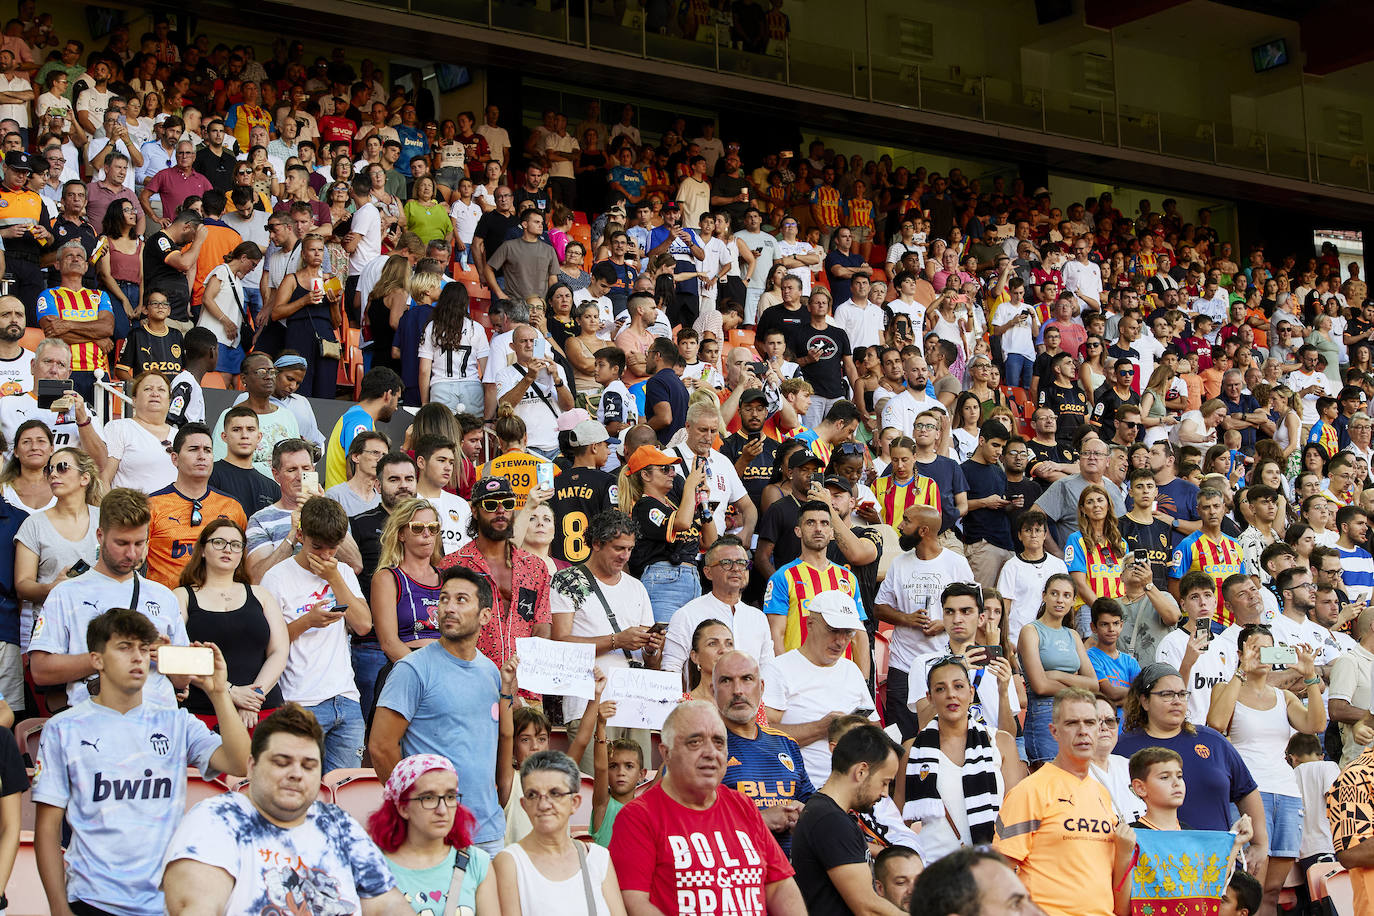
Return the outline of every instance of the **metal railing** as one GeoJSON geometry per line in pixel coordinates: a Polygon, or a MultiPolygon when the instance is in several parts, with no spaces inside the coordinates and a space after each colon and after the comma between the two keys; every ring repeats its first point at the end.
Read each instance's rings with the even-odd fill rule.
{"type": "Polygon", "coordinates": [[[511,0],[364,0],[372,5],[649,60],[655,60],[820,92],[1080,140],[1342,188],[1374,192],[1368,149],[1358,145],[1340,145],[1118,103],[1114,95],[1049,89],[982,75],[952,74],[949,66],[923,65],[875,53],[871,47],[845,48],[791,39],[769,41],[765,51],[745,50],[732,40],[727,24],[702,24],[691,39],[654,27],[643,9],[628,9],[620,21],[589,14],[592,0],[563,0],[558,10],[551,7],[556,0],[536,0],[532,6],[511,0]]]}

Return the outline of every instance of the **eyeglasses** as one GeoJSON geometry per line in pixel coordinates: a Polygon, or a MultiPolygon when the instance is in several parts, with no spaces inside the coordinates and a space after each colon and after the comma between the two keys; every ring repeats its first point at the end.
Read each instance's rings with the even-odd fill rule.
{"type": "Polygon", "coordinates": [[[243,541],[239,540],[234,540],[218,537],[207,540],[207,546],[215,550],[227,551],[231,553],[239,553],[243,551],[245,545],[243,541]]]}
{"type": "Polygon", "coordinates": [[[1105,458],[1109,457],[1109,452],[1103,451],[1085,451],[1081,453],[1081,457],[1086,458],[1105,458]]]}
{"type": "Polygon", "coordinates": [[[535,806],[546,800],[555,804],[575,795],[575,793],[565,791],[555,790],[545,793],[533,789],[525,791],[523,798],[535,806]]]}
{"type": "Polygon", "coordinates": [[[454,810],[461,802],[462,795],[453,791],[444,795],[423,794],[409,799],[410,803],[417,803],[425,810],[437,810],[441,801],[448,810],[454,810]]]}
{"type": "Polygon", "coordinates": [[[514,510],[517,501],[513,498],[499,498],[479,501],[478,505],[480,509],[490,511],[498,509],[509,510],[514,510]]]}
{"type": "Polygon", "coordinates": [[[1168,701],[1186,701],[1190,695],[1190,691],[1186,690],[1179,690],[1175,691],[1153,691],[1148,695],[1168,701]]]}
{"type": "Polygon", "coordinates": [[[743,571],[751,568],[751,561],[747,559],[728,559],[715,562],[712,565],[728,571],[734,570],[743,571]]]}
{"type": "Polygon", "coordinates": [[[1291,586],[1284,591],[1294,591],[1300,589],[1310,589],[1315,591],[1318,586],[1314,583],[1309,582],[1307,583],[1298,583],[1291,586]]]}
{"type": "Polygon", "coordinates": [[[410,533],[418,535],[427,533],[433,535],[437,535],[441,529],[441,525],[437,522],[433,523],[419,523],[411,521],[408,525],[410,533]]]}
{"type": "Polygon", "coordinates": [[[918,423],[914,425],[914,429],[917,430],[931,431],[938,430],[939,426],[937,424],[925,423],[918,423]]]}
{"type": "Polygon", "coordinates": [[[64,475],[73,468],[72,464],[66,461],[59,461],[55,463],[49,463],[45,468],[45,475],[50,476],[54,473],[64,475]]]}

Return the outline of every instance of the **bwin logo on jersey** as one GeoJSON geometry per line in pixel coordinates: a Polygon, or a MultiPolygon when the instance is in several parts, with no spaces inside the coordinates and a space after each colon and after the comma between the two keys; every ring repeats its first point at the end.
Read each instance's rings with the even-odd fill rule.
{"type": "Polygon", "coordinates": [[[170,740],[165,734],[159,733],[154,733],[149,739],[155,753],[159,755],[166,755],[170,749],[170,740]]]}

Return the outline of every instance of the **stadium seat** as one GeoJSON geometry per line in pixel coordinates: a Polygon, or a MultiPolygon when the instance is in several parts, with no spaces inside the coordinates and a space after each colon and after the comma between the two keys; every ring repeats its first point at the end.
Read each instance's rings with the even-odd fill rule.
{"type": "Polygon", "coordinates": [[[23,336],[20,341],[21,346],[31,351],[35,350],[39,342],[46,338],[46,334],[39,328],[27,328],[23,336]]]}
{"type": "Polygon", "coordinates": [[[881,632],[875,635],[873,648],[874,655],[875,699],[877,711],[883,724],[888,724],[885,708],[885,688],[889,665],[890,646],[888,637],[881,632]]]}
{"type": "Polygon", "coordinates": [[[187,776],[186,803],[186,811],[204,799],[211,798],[229,791],[228,785],[220,778],[209,779],[198,769],[194,767],[188,767],[187,776]]]}
{"type": "Polygon", "coordinates": [[[593,253],[591,242],[591,230],[589,225],[574,223],[569,234],[571,238],[582,245],[585,253],[583,266],[584,270],[590,270],[592,265],[593,253]]]}
{"type": "Polygon", "coordinates": [[[470,300],[481,300],[489,303],[492,297],[488,289],[475,277],[468,279],[465,275],[461,280],[468,291],[470,300]]]}
{"type": "Polygon", "coordinates": [[[574,226],[590,226],[587,213],[583,211],[578,210],[573,212],[574,226]]]}
{"type": "Polygon", "coordinates": [[[888,282],[888,276],[884,268],[879,267],[875,267],[870,277],[871,281],[876,282],[888,282]]]}
{"type": "Polygon", "coordinates": [[[880,243],[874,242],[871,246],[869,254],[868,263],[875,268],[882,268],[885,264],[885,260],[888,248],[888,246],[880,243]]]}
{"type": "Polygon", "coordinates": [[[1324,912],[1336,909],[1331,902],[1330,887],[1331,878],[1346,871],[1344,867],[1335,862],[1317,862],[1310,866],[1307,873],[1307,878],[1309,898],[1314,906],[1322,907],[1325,902],[1324,912]]]}
{"type": "Polygon", "coordinates": [[[468,281],[479,282],[480,276],[475,266],[461,267],[457,261],[454,261],[452,268],[452,278],[457,281],[464,282],[468,281]]]}
{"type": "Polygon", "coordinates": [[[369,816],[381,806],[383,785],[373,768],[342,768],[328,773],[322,778],[321,789],[322,795],[327,786],[333,803],[344,809],[361,823],[365,824],[369,816]]]}
{"type": "Polygon", "coordinates": [[[570,829],[574,835],[590,834],[590,823],[592,815],[592,801],[595,782],[593,777],[582,773],[577,805],[571,816],[570,829]]]}
{"type": "Polygon", "coordinates": [[[9,905],[6,913],[10,916],[44,916],[50,912],[48,903],[39,874],[34,846],[34,838],[32,830],[22,830],[20,837],[20,846],[6,891],[9,905]]]}
{"type": "Polygon", "coordinates": [[[15,738],[21,754],[27,755],[31,765],[37,758],[41,730],[51,717],[44,716],[27,719],[17,723],[14,728],[15,738]]]}
{"type": "Polygon", "coordinates": [[[201,386],[203,389],[224,390],[228,390],[220,373],[216,371],[212,371],[206,373],[201,380],[201,386]]]}
{"type": "Polygon", "coordinates": [[[742,327],[726,333],[725,345],[728,350],[737,347],[744,347],[756,352],[755,348],[756,336],[756,330],[742,327]]]}

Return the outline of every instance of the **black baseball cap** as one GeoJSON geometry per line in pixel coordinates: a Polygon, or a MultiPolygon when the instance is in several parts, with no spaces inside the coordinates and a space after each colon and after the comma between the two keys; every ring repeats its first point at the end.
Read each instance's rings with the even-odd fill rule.
{"type": "Polygon", "coordinates": [[[22,151],[10,151],[5,154],[5,166],[13,169],[20,170],[33,171],[32,157],[26,152],[22,151]]]}

